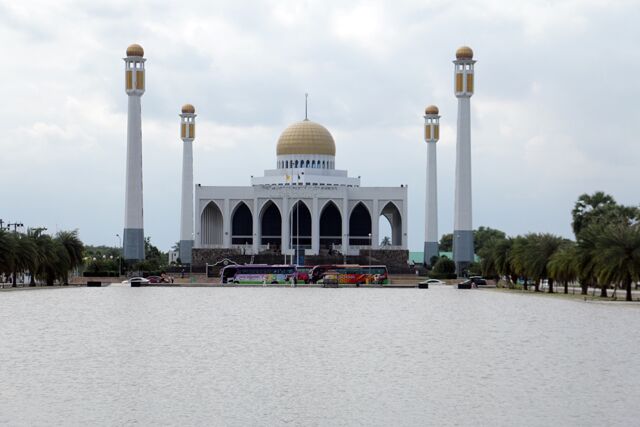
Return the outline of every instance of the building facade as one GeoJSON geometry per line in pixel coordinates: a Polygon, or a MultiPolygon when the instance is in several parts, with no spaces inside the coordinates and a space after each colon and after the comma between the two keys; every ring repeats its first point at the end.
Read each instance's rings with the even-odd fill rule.
{"type": "Polygon", "coordinates": [[[251,178],[250,186],[195,186],[195,248],[232,248],[246,254],[275,253],[293,255],[296,248],[303,250],[305,255],[335,254],[358,255],[362,249],[407,250],[407,187],[361,187],[360,178],[349,177],[347,171],[335,169],[335,142],[329,131],[321,125],[306,119],[289,126],[281,135],[277,144],[275,169],[265,170],[264,176],[251,178]],[[382,247],[378,223],[381,216],[385,217],[391,225],[391,238],[382,247]]]}

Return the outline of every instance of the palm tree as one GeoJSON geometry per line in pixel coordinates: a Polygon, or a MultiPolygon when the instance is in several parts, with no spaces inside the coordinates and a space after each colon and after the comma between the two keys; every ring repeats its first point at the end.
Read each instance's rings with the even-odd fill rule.
{"type": "Polygon", "coordinates": [[[82,257],[84,250],[84,246],[78,237],[78,230],[72,231],[62,231],[58,232],[55,239],[59,245],[63,248],[67,255],[59,251],[59,259],[63,259],[68,260],[66,267],[68,268],[62,275],[63,281],[66,285],[68,281],[68,272],[82,265],[83,261],[82,257]]]}
{"type": "MultiPolygon", "coordinates": [[[[578,277],[581,287],[583,296],[587,294],[589,285],[598,286],[598,279],[596,273],[596,257],[598,250],[597,246],[599,237],[603,232],[604,226],[599,223],[595,223],[584,229],[580,233],[577,245],[577,260],[578,277]]],[[[601,287],[601,296],[606,297],[606,284],[601,287]]]]}
{"type": "Polygon", "coordinates": [[[513,243],[509,255],[508,262],[513,273],[518,276],[524,278],[524,282],[523,286],[526,291],[528,288],[528,280],[529,274],[528,267],[529,265],[527,261],[528,246],[531,242],[531,239],[526,236],[518,236],[513,239],[513,243]]]}
{"type": "Polygon", "coordinates": [[[568,284],[575,281],[578,276],[578,256],[576,244],[572,242],[568,242],[558,249],[550,258],[547,267],[549,278],[564,284],[564,293],[568,295],[568,284]]]}
{"type": "Polygon", "coordinates": [[[592,216],[592,212],[603,208],[607,206],[615,206],[616,203],[613,197],[601,191],[598,191],[591,195],[585,193],[579,197],[572,211],[572,228],[577,238],[581,231],[589,225],[589,217],[592,216]]]}
{"type": "Polygon", "coordinates": [[[497,273],[502,276],[507,276],[513,284],[515,282],[516,278],[510,262],[510,258],[513,242],[513,238],[505,238],[507,239],[500,240],[496,242],[492,249],[492,256],[494,265],[497,273]]]}
{"type": "Polygon", "coordinates": [[[626,290],[626,301],[632,301],[632,296],[631,292],[632,282],[640,278],[640,224],[631,225],[615,224],[611,224],[603,229],[596,241],[597,254],[596,255],[596,273],[601,283],[622,283],[626,290]]]}

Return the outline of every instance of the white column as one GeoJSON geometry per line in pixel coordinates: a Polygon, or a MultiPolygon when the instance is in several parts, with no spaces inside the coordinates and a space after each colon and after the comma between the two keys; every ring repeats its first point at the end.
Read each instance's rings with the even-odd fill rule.
{"type": "Polygon", "coordinates": [[[472,195],[472,184],[470,126],[470,97],[458,97],[457,141],[456,150],[456,178],[454,216],[454,234],[453,238],[454,260],[457,264],[467,264],[473,261],[472,195]]]}
{"type": "Polygon", "coordinates": [[[224,198],[223,217],[223,244],[225,248],[230,248],[232,243],[231,234],[231,229],[230,206],[230,201],[227,197],[225,200],[224,198]]]}
{"type": "Polygon", "coordinates": [[[377,198],[372,201],[372,232],[371,245],[373,249],[378,249],[380,240],[379,237],[379,222],[380,220],[379,201],[377,198]]]}
{"type": "Polygon", "coordinates": [[[342,230],[343,234],[342,241],[342,253],[348,255],[349,245],[349,216],[348,197],[345,196],[343,199],[342,214],[342,230]]]}
{"type": "Polygon", "coordinates": [[[289,220],[289,216],[288,197],[284,196],[282,199],[282,208],[281,217],[282,221],[281,230],[281,236],[282,234],[281,241],[282,253],[288,253],[289,249],[289,229],[290,225],[289,220]]]}
{"type": "Polygon", "coordinates": [[[258,198],[254,198],[253,203],[253,209],[252,216],[253,226],[252,254],[258,254],[261,241],[260,243],[261,236],[258,232],[259,228],[259,213],[258,208],[259,210],[258,198]]]}
{"type": "Polygon", "coordinates": [[[312,204],[312,231],[311,252],[316,255],[320,254],[319,253],[320,241],[320,234],[319,213],[318,198],[314,196],[312,204]]]}
{"type": "Polygon", "coordinates": [[[193,246],[194,232],[193,224],[194,218],[194,203],[193,192],[194,188],[193,181],[193,139],[183,139],[182,184],[181,215],[180,240],[180,256],[182,263],[191,264],[191,250],[193,246]]]}
{"type": "Polygon", "coordinates": [[[126,168],[125,211],[123,245],[125,260],[144,260],[143,204],[142,154],[141,113],[141,95],[131,93],[128,97],[127,149],[126,168]]]}
{"type": "Polygon", "coordinates": [[[437,191],[437,170],[436,141],[426,142],[427,148],[427,160],[426,183],[425,214],[425,231],[424,260],[425,265],[430,263],[431,256],[438,256],[438,224],[437,191]]]}

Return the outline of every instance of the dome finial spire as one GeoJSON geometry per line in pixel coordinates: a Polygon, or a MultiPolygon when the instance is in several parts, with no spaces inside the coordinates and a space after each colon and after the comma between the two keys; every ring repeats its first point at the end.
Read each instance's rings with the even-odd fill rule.
{"type": "Polygon", "coordinates": [[[305,93],[305,121],[308,121],[308,93],[305,93]]]}

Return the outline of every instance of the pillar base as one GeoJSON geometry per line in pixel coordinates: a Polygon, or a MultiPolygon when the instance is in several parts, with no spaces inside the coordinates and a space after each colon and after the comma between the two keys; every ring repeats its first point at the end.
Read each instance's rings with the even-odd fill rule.
{"type": "Polygon", "coordinates": [[[143,229],[124,228],[123,237],[123,256],[126,261],[140,261],[145,259],[144,246],[144,233],[143,229]]]}
{"type": "Polygon", "coordinates": [[[182,264],[192,264],[192,252],[194,241],[192,240],[180,240],[179,245],[179,257],[182,264]]]}
{"type": "Polygon", "coordinates": [[[456,265],[456,272],[459,276],[463,275],[468,267],[474,260],[474,245],[473,230],[454,230],[453,237],[453,258],[456,265]]]}
{"type": "Polygon", "coordinates": [[[424,249],[423,262],[425,266],[433,267],[430,260],[434,256],[439,256],[439,249],[438,242],[424,242],[424,249]]]}

